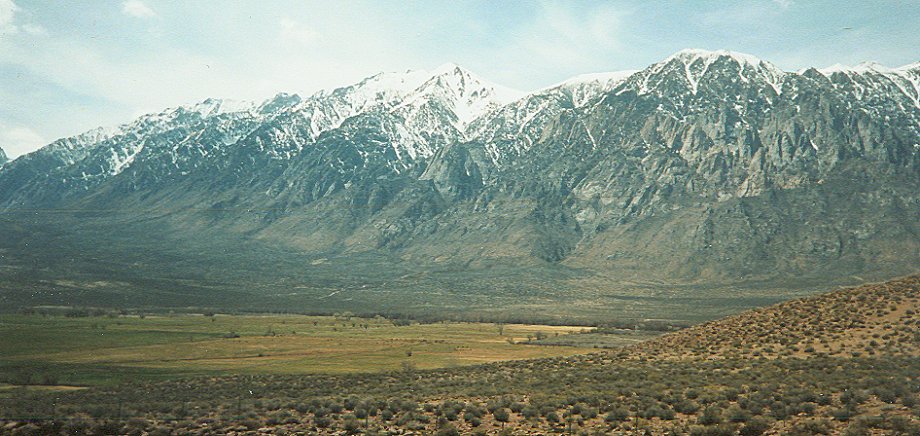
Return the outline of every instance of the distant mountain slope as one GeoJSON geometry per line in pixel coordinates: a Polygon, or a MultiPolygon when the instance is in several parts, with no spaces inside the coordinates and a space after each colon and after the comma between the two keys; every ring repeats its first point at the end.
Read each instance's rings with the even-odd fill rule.
{"type": "Polygon", "coordinates": [[[8,162],[8,158],[5,152],[1,147],[0,149],[0,166],[1,166],[7,162],[8,162]]]}
{"type": "MultiPolygon", "coordinates": [[[[599,289],[669,286],[719,289],[814,289],[818,284],[859,282],[915,273],[920,262],[920,63],[892,69],[874,64],[788,72],[745,53],[685,49],[640,71],[581,76],[525,95],[491,83],[452,63],[429,72],[380,73],[353,85],[304,97],[280,94],[260,104],[212,100],[143,116],[128,124],[59,140],[0,169],[0,208],[11,214],[45,210],[18,224],[60,228],[77,250],[135,244],[162,257],[185,256],[185,246],[210,259],[217,277],[228,264],[226,246],[259,248],[233,250],[235,257],[257,252],[284,253],[283,262],[300,267],[270,268],[251,273],[280,293],[292,277],[312,277],[327,286],[373,280],[353,269],[316,277],[314,269],[375,259],[370,271],[406,268],[420,289],[430,289],[429,278],[446,290],[457,286],[489,293],[497,282],[570,291],[584,297],[599,289]]],[[[103,278],[120,259],[109,259],[103,251],[81,270],[103,278]]],[[[267,259],[234,260],[253,269],[267,259]]],[[[34,255],[4,246],[11,258],[34,255]]],[[[161,265],[150,273],[180,274],[161,265]]],[[[381,280],[381,289],[396,286],[392,280],[381,280]]],[[[52,267],[36,274],[58,275],[52,267]]]]}

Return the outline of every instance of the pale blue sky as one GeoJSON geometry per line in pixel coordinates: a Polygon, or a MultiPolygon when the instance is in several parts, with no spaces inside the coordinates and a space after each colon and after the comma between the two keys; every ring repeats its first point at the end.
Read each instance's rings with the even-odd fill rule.
{"type": "Polygon", "coordinates": [[[754,54],[787,70],[873,60],[892,67],[920,60],[920,1],[816,1],[794,0],[724,1],[569,1],[565,2],[465,1],[219,1],[116,0],[72,1],[0,0],[0,146],[14,157],[56,139],[102,125],[117,125],[141,114],[214,97],[260,100],[281,91],[303,93],[348,84],[380,71],[432,68],[453,61],[496,83],[528,92],[582,73],[643,68],[683,48],[726,49],[754,54]]]}

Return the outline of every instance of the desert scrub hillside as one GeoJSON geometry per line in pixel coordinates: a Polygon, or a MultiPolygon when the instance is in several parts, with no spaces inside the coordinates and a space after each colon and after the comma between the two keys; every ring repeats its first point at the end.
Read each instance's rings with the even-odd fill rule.
{"type": "Polygon", "coordinates": [[[720,320],[709,322],[663,336],[655,340],[635,345],[628,350],[631,356],[652,359],[719,358],[761,358],[828,356],[851,357],[883,355],[920,357],[920,274],[884,283],[861,286],[781,303],[773,306],[752,310],[720,320]]]}
{"type": "Polygon", "coordinates": [[[579,358],[545,359],[442,370],[335,376],[272,376],[204,377],[156,383],[129,383],[117,387],[53,393],[22,392],[0,402],[0,434],[445,434],[678,434],[705,435],[916,434],[920,431],[917,376],[920,372],[920,360],[901,357],[738,360],[650,361],[619,360],[598,355],[579,358]]]}
{"type": "Polygon", "coordinates": [[[437,370],[412,370],[342,375],[243,375],[227,377],[199,377],[159,382],[135,382],[68,392],[43,392],[21,389],[0,400],[0,434],[378,434],[483,434],[762,435],[920,435],[920,363],[916,351],[916,320],[908,307],[916,307],[917,277],[857,288],[767,308],[673,334],[652,343],[607,352],[565,357],[512,361],[437,370]],[[896,337],[892,346],[881,346],[873,353],[792,352],[746,357],[771,344],[792,338],[825,337],[831,348],[855,340],[870,342],[877,331],[879,344],[896,337]],[[658,358],[670,347],[676,350],[666,359],[658,358]],[[714,336],[709,343],[700,339],[708,331],[714,336]],[[707,353],[692,353],[705,342],[707,353]],[[742,341],[733,352],[733,338],[742,341]],[[744,353],[742,344],[749,344],[752,351],[744,353]]]}

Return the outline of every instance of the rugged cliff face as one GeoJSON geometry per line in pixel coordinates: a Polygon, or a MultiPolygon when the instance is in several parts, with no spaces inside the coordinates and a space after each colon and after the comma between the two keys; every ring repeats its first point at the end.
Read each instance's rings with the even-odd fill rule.
{"type": "MultiPolygon", "coordinates": [[[[523,277],[552,271],[540,285],[576,292],[623,282],[715,286],[775,283],[794,288],[828,280],[857,280],[913,273],[920,261],[920,63],[892,69],[873,64],[788,73],[752,56],[723,51],[684,50],[641,71],[583,76],[525,95],[489,83],[453,64],[429,72],[384,73],[350,86],[306,97],[279,95],[259,105],[211,100],[142,117],[127,125],[59,140],[0,169],[0,205],[9,214],[33,210],[76,211],[77,216],[31,217],[45,225],[96,235],[119,234],[96,244],[121,245],[143,240],[144,249],[181,256],[173,244],[193,246],[204,253],[226,244],[255,245],[285,252],[287,266],[310,268],[331,258],[358,260],[370,269],[396,266],[409,276],[447,270],[462,272],[436,279],[443,288],[493,288],[510,268],[523,277]]],[[[367,270],[340,271],[314,277],[327,285],[366,280],[367,270]]],[[[257,272],[272,282],[296,273],[272,266],[257,272]]],[[[221,252],[207,254],[219,270],[221,252]]]]}

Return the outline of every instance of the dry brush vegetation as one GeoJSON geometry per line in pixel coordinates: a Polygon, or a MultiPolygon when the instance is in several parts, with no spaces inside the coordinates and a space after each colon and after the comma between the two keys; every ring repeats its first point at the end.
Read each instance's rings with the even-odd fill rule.
{"type": "Polygon", "coordinates": [[[142,434],[528,434],[689,434],[693,435],[826,434],[920,434],[918,394],[920,390],[920,316],[920,275],[877,285],[870,285],[784,303],[672,333],[652,341],[612,351],[577,356],[493,363],[468,367],[421,371],[411,368],[378,374],[200,377],[164,382],[140,382],[74,392],[40,393],[23,391],[13,400],[0,403],[0,414],[5,418],[0,432],[15,434],[43,433],[142,434]]]}
{"type": "Polygon", "coordinates": [[[738,358],[831,356],[852,357],[881,355],[920,356],[920,277],[913,276],[880,284],[846,289],[812,297],[798,299],[695,326],[634,347],[632,351],[641,351],[639,355],[655,359],[717,358],[734,357],[738,358]]]}

